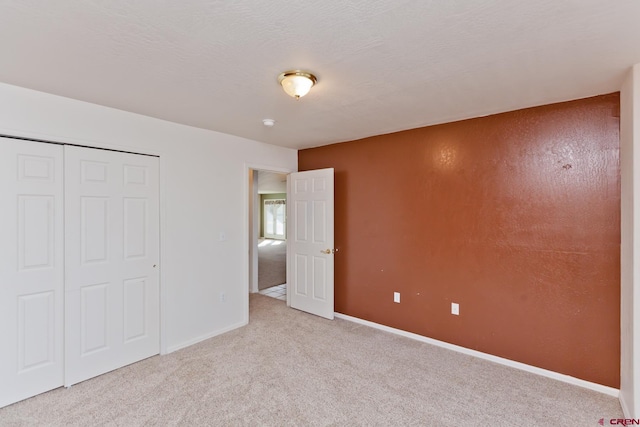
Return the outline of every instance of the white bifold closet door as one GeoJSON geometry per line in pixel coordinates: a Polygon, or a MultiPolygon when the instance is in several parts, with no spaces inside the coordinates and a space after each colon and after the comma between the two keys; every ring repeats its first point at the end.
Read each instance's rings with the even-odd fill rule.
{"type": "Polygon", "coordinates": [[[63,385],[63,319],[64,277],[63,236],[63,146],[0,138],[0,407],[63,385]]]}
{"type": "Polygon", "coordinates": [[[71,146],[65,146],[65,385],[68,386],[159,353],[159,209],[158,159],[154,157],[71,146]]]}
{"type": "Polygon", "coordinates": [[[159,353],[159,203],[158,158],[141,155],[10,139],[0,137],[0,407],[61,386],[73,384],[159,353]]]}

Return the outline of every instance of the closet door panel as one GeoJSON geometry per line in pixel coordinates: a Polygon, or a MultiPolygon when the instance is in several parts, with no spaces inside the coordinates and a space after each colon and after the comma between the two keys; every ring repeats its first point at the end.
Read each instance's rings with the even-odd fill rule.
{"type": "Polygon", "coordinates": [[[159,241],[158,158],[124,153],[67,146],[65,152],[66,256],[66,363],[65,384],[70,385],[159,353],[159,277],[158,273],[159,241]]]}
{"type": "Polygon", "coordinates": [[[4,138],[0,138],[0,393],[1,407],[63,385],[63,298],[64,294],[63,245],[63,147],[58,145],[4,138]]]}

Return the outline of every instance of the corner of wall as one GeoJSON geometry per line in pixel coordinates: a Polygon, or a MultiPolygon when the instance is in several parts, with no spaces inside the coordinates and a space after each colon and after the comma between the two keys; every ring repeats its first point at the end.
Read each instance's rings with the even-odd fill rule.
{"type": "Polygon", "coordinates": [[[635,226],[640,223],[640,164],[640,63],[629,69],[621,90],[620,140],[621,206],[621,287],[620,291],[621,311],[621,331],[620,402],[626,417],[633,418],[640,414],[640,394],[637,389],[640,385],[640,366],[635,366],[636,355],[640,355],[640,316],[635,314],[634,309],[640,305],[636,300],[640,298],[640,267],[634,264],[634,258],[640,251],[640,227],[635,226]]]}

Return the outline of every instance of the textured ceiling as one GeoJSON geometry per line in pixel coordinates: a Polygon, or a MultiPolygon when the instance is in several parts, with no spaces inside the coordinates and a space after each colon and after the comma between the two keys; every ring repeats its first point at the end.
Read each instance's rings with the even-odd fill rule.
{"type": "Polygon", "coordinates": [[[198,127],[210,129],[287,147],[304,148],[548,103],[618,91],[625,71],[640,60],[640,0],[550,0],[528,1],[498,0],[325,0],[321,1],[279,0],[216,1],[132,0],[0,0],[0,81],[198,127]],[[295,68],[311,70],[320,80],[308,96],[297,102],[286,95],[277,84],[278,73],[295,68]],[[273,129],[262,126],[263,117],[277,120],[273,129]]]}

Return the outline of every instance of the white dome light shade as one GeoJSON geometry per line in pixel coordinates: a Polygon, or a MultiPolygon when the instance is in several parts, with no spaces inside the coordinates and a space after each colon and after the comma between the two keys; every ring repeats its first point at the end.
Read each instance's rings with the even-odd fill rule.
{"type": "Polygon", "coordinates": [[[278,76],[278,80],[284,90],[288,95],[297,99],[307,94],[311,88],[317,81],[316,77],[310,73],[298,70],[290,71],[282,73],[278,76]]]}

